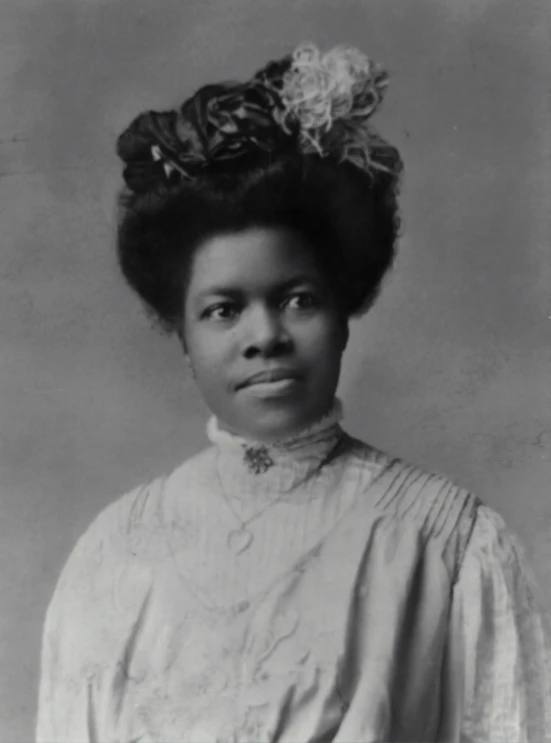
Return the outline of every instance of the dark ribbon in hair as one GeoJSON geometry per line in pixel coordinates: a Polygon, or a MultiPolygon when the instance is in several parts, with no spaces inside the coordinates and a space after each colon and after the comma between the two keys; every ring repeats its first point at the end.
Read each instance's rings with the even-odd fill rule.
{"type": "Polygon", "coordinates": [[[281,125],[279,115],[283,107],[278,93],[284,73],[290,67],[290,58],[277,62],[272,62],[245,84],[231,83],[204,86],[177,110],[168,112],[147,112],[137,117],[119,138],[116,151],[126,164],[123,175],[129,188],[136,192],[146,192],[160,182],[178,182],[181,178],[192,179],[204,172],[226,171],[232,162],[244,157],[279,152],[293,145],[298,132],[281,125]]]}

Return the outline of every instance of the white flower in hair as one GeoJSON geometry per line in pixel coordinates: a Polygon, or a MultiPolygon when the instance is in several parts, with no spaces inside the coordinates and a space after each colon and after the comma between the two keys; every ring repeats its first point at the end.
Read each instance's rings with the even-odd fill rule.
{"type": "Polygon", "coordinates": [[[284,126],[286,121],[293,121],[299,124],[302,143],[305,152],[314,151],[323,156],[334,150],[336,129],[344,135],[342,154],[344,159],[357,160],[357,155],[351,157],[350,139],[351,131],[355,132],[355,138],[363,151],[364,168],[369,161],[369,140],[366,123],[381,104],[388,79],[386,72],[361,51],[352,47],[338,46],[323,55],[313,43],[302,43],[293,53],[289,70],[285,73],[280,93],[284,111],[282,118],[284,126]]]}

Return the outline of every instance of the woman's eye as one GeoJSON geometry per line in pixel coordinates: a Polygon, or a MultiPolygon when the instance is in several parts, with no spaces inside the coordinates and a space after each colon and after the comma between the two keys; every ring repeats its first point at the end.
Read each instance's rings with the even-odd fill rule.
{"type": "Polygon", "coordinates": [[[294,300],[295,304],[294,308],[299,309],[310,309],[316,306],[317,302],[315,297],[311,294],[306,292],[295,294],[288,300],[288,304],[291,304],[294,300]]]}
{"type": "MultiPolygon", "coordinates": [[[[225,302],[213,305],[205,310],[203,315],[206,319],[218,321],[229,321],[235,319],[240,309],[232,303],[225,302]]],[[[307,292],[301,292],[289,296],[284,302],[284,307],[302,311],[311,309],[317,306],[318,302],[315,296],[307,292]]]]}
{"type": "Polygon", "coordinates": [[[232,305],[228,303],[224,303],[222,304],[218,304],[209,308],[205,311],[205,315],[208,319],[223,320],[227,320],[231,319],[236,311],[232,305]]]}

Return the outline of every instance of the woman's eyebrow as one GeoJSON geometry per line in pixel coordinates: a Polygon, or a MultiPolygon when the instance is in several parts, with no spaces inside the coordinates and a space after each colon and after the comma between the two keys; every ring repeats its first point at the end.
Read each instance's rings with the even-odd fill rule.
{"type": "MultiPolygon", "coordinates": [[[[197,298],[202,299],[213,295],[237,298],[241,297],[245,293],[243,289],[229,285],[213,285],[198,293],[197,298]]],[[[283,292],[300,285],[308,284],[317,286],[318,282],[314,276],[304,274],[296,276],[286,280],[276,285],[271,291],[276,294],[283,292]]]]}

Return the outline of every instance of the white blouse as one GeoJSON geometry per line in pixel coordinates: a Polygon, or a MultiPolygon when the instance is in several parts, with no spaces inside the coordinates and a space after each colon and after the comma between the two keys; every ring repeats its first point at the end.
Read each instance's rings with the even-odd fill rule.
{"type": "Polygon", "coordinates": [[[79,540],[61,574],[45,619],[36,743],[258,743],[420,741],[499,743],[551,741],[551,631],[519,543],[496,512],[442,477],[419,471],[347,435],[339,425],[342,413],[338,400],[332,414],[294,438],[266,448],[221,430],[213,417],[206,428],[212,445],[170,474],[119,498],[102,511],[79,540]]]}

